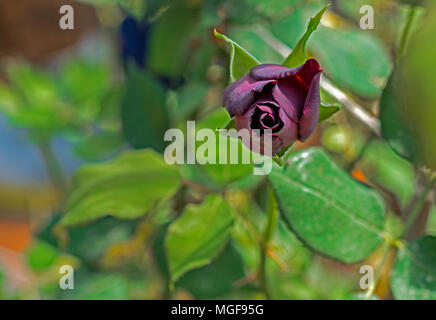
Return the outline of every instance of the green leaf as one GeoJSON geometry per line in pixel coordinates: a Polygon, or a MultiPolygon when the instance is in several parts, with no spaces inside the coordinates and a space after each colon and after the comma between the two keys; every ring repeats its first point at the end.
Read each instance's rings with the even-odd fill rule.
{"type": "MultiPolygon", "coordinates": [[[[215,158],[216,163],[207,163],[202,166],[207,175],[222,186],[225,186],[229,183],[247,176],[253,173],[253,166],[251,163],[243,164],[241,159],[253,159],[251,151],[243,145],[241,139],[220,136],[217,132],[215,136],[216,140],[216,147],[211,151],[211,155],[215,158]],[[231,155],[235,150],[232,148],[233,144],[237,145],[237,149],[238,163],[230,163],[231,159],[231,155]],[[227,160],[226,164],[219,164],[219,158],[222,153],[227,153],[227,160]],[[226,142],[224,144],[219,144],[220,139],[226,142]]],[[[197,156],[197,160],[203,159],[202,155],[198,154],[197,156]]]]}
{"type": "Polygon", "coordinates": [[[178,287],[182,287],[186,289],[198,299],[215,299],[220,297],[233,291],[235,282],[243,278],[245,274],[244,271],[244,266],[242,258],[236,249],[230,244],[228,244],[221,255],[214,261],[210,264],[201,268],[194,270],[192,270],[182,276],[177,284],[178,287]]]}
{"type": "Polygon", "coordinates": [[[230,78],[232,82],[242,77],[248,73],[253,67],[260,64],[254,57],[238,44],[229,38],[222,34],[221,34],[215,30],[214,31],[215,36],[226,41],[230,45],[231,49],[230,66],[230,78]]]}
{"type": "MultiPolygon", "coordinates": [[[[291,48],[294,48],[298,42],[302,34],[304,34],[307,28],[307,22],[308,18],[304,9],[300,7],[296,7],[292,13],[287,15],[283,19],[271,22],[270,32],[278,39],[282,41],[291,48]]],[[[312,12],[317,9],[313,8],[312,12]]],[[[283,56],[282,59],[283,62],[283,56]]]]}
{"type": "Polygon", "coordinates": [[[57,215],[50,220],[48,225],[37,234],[37,238],[49,244],[58,248],[62,248],[62,251],[72,255],[80,259],[83,264],[90,265],[96,265],[100,262],[102,257],[109,248],[114,245],[121,242],[126,241],[134,234],[138,221],[136,220],[120,220],[109,216],[82,226],[75,226],[72,228],[60,228],[57,224],[61,217],[57,215]],[[62,233],[62,237],[56,237],[54,234],[58,235],[62,233]],[[67,244],[63,239],[68,239],[67,244]],[[92,242],[92,246],[88,245],[92,242]]]}
{"type": "Polygon", "coordinates": [[[395,298],[402,300],[436,300],[436,237],[432,236],[426,236],[408,244],[407,247],[399,251],[392,275],[392,291],[395,298]]]}
{"type": "Polygon", "coordinates": [[[165,201],[178,189],[180,177],[177,167],[166,164],[161,156],[150,150],[126,151],[115,159],[106,162],[84,165],[74,175],[71,189],[64,209],[65,215],[60,223],[68,226],[91,221],[107,215],[112,215],[118,218],[133,219],[143,215],[153,208],[158,201],[165,201]]]}
{"type": "Polygon", "coordinates": [[[14,93],[11,89],[2,83],[0,83],[0,111],[5,114],[9,116],[12,116],[18,112],[20,108],[20,105],[18,97],[14,93]]]}
{"type": "Polygon", "coordinates": [[[326,120],[331,117],[337,112],[342,109],[342,105],[338,104],[339,103],[327,104],[321,103],[320,109],[320,113],[319,122],[320,123],[326,120]]]}
{"type": "Polygon", "coordinates": [[[228,129],[226,130],[233,129],[237,129],[236,124],[234,118],[233,118],[225,125],[224,129],[228,129]]]}
{"type": "Polygon", "coordinates": [[[287,67],[292,68],[302,65],[306,60],[306,45],[308,40],[310,36],[317,28],[321,21],[321,19],[328,6],[323,7],[314,17],[310,19],[307,29],[305,33],[301,38],[293,50],[289,55],[283,62],[282,64],[287,67]]]}
{"type": "MultiPolygon", "coordinates": [[[[242,159],[250,158],[252,160],[253,156],[250,150],[243,145],[241,139],[220,136],[219,132],[215,132],[215,147],[207,155],[215,159],[215,164],[207,163],[201,166],[202,171],[213,181],[222,187],[227,185],[232,182],[245,177],[253,173],[253,166],[251,163],[247,164],[242,164],[242,159]],[[238,159],[238,163],[234,164],[230,164],[231,154],[235,151],[232,147],[233,143],[237,144],[238,159]],[[219,156],[224,153],[227,154],[227,164],[219,164],[219,156]],[[225,139],[225,144],[219,143],[220,138],[223,142],[225,139]]],[[[200,121],[196,129],[208,128],[213,130],[223,128],[229,123],[229,116],[227,112],[224,108],[220,108],[200,121]]],[[[197,156],[197,161],[201,161],[203,158],[203,154],[199,153],[197,156]]],[[[196,142],[196,147],[197,149],[205,142],[196,142]]]]}
{"type": "Polygon", "coordinates": [[[416,156],[417,151],[415,139],[412,133],[412,129],[408,122],[408,118],[404,116],[406,114],[407,106],[405,105],[403,100],[398,98],[398,92],[399,88],[397,71],[394,70],[383,92],[380,102],[380,109],[379,116],[382,133],[384,137],[392,149],[401,156],[409,160],[413,160],[416,156]]]}
{"type": "Polygon", "coordinates": [[[85,160],[92,160],[101,159],[108,156],[115,154],[116,151],[119,151],[124,142],[122,135],[118,132],[108,131],[103,131],[84,138],[75,146],[74,151],[76,155],[85,160]]]}
{"type": "MultiPolygon", "coordinates": [[[[208,128],[214,130],[218,129],[227,128],[227,125],[233,121],[234,123],[234,119],[230,117],[228,113],[225,108],[219,108],[213,112],[209,113],[206,117],[202,118],[200,122],[198,122],[197,127],[196,125],[197,130],[205,128],[208,128]]],[[[229,127],[232,128],[233,126],[229,127]]],[[[236,128],[236,126],[233,127],[236,128]]]]}
{"type": "Polygon", "coordinates": [[[283,61],[283,57],[261,37],[256,29],[253,29],[253,26],[247,26],[245,27],[233,27],[228,30],[228,35],[233,41],[237,43],[254,57],[256,57],[257,61],[261,61],[262,63],[266,63],[279,64],[283,61]]]}
{"type": "Polygon", "coordinates": [[[149,74],[133,68],[130,68],[126,82],[126,88],[122,105],[122,116],[123,131],[127,139],[134,148],[152,148],[158,151],[163,151],[165,147],[163,137],[165,132],[169,125],[169,117],[166,108],[165,92],[159,83],[149,74]]]}
{"type": "Polygon", "coordinates": [[[74,290],[62,290],[60,298],[68,300],[118,300],[129,299],[129,282],[127,278],[115,273],[91,273],[80,271],[74,274],[75,288],[74,290]]]}
{"type": "Polygon", "coordinates": [[[388,51],[384,44],[370,32],[357,29],[336,29],[320,26],[316,33],[313,34],[309,45],[309,49],[320,63],[326,75],[338,85],[352,91],[361,96],[371,98],[378,98],[385,84],[391,69],[391,64],[388,51]]]}
{"type": "Polygon", "coordinates": [[[184,211],[181,217],[174,221],[170,226],[167,233],[165,244],[171,279],[173,283],[182,275],[188,271],[205,265],[211,262],[221,251],[228,240],[233,222],[233,218],[230,206],[219,196],[215,195],[209,195],[200,205],[189,205],[184,211]]]}
{"type": "Polygon", "coordinates": [[[0,102],[0,108],[6,111],[13,125],[19,126],[28,129],[33,133],[37,132],[40,134],[49,136],[55,133],[66,129],[72,120],[70,110],[67,110],[65,103],[61,101],[57,91],[56,80],[50,75],[39,70],[33,68],[29,65],[24,63],[15,63],[8,65],[9,95],[6,88],[0,89],[0,96],[6,100],[0,102]]]}
{"type": "Polygon", "coordinates": [[[420,26],[411,38],[405,55],[396,66],[393,74],[385,91],[381,106],[383,114],[379,115],[382,121],[382,129],[391,146],[399,153],[419,166],[424,165],[431,169],[436,169],[436,128],[434,124],[436,117],[436,109],[434,105],[436,94],[433,84],[436,80],[435,69],[436,65],[434,57],[436,53],[436,47],[428,44],[433,42],[436,25],[436,7],[431,7],[420,21],[420,26]]]}
{"type": "Polygon", "coordinates": [[[174,92],[175,100],[172,107],[174,107],[170,111],[171,118],[173,123],[177,123],[183,120],[192,119],[194,112],[204,106],[205,96],[209,87],[207,84],[201,81],[197,81],[193,80],[195,81],[190,81],[185,85],[174,92]]]}
{"type": "Polygon", "coordinates": [[[159,75],[176,79],[181,76],[186,69],[187,63],[194,51],[190,45],[193,34],[198,18],[199,11],[195,10],[195,6],[190,6],[184,1],[167,1],[171,4],[168,8],[153,25],[150,36],[150,43],[147,55],[147,65],[150,70],[159,75]]]}
{"type": "Polygon", "coordinates": [[[45,270],[51,266],[52,266],[58,256],[58,251],[52,246],[48,243],[43,241],[38,241],[33,243],[27,254],[28,263],[34,271],[41,271],[45,270]]]}
{"type": "Polygon", "coordinates": [[[344,262],[349,263],[360,261],[370,254],[381,242],[383,238],[384,214],[383,202],[374,192],[351,178],[348,174],[334,164],[321,149],[311,148],[294,155],[289,159],[291,164],[287,167],[283,168],[274,167],[268,178],[271,182],[277,196],[279,205],[283,218],[289,227],[310,247],[316,251],[344,262]]]}
{"type": "Polygon", "coordinates": [[[105,63],[97,63],[81,59],[77,59],[66,62],[62,67],[60,74],[62,75],[58,86],[61,90],[78,108],[83,109],[83,105],[96,104],[95,108],[100,108],[100,101],[108,90],[109,86],[110,72],[110,68],[105,63]]]}

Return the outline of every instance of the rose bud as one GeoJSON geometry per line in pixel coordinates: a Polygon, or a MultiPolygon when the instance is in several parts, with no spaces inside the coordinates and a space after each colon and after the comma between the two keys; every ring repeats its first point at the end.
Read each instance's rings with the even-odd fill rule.
{"type": "Polygon", "coordinates": [[[316,60],[310,59],[300,66],[295,68],[288,68],[280,65],[264,64],[253,67],[248,74],[229,85],[224,92],[223,103],[232,118],[234,117],[237,129],[247,128],[251,132],[256,128],[255,132],[259,132],[262,136],[265,129],[272,133],[272,155],[277,154],[284,148],[291,145],[297,141],[304,141],[309,138],[315,129],[319,119],[320,109],[320,78],[322,70],[316,60]]]}

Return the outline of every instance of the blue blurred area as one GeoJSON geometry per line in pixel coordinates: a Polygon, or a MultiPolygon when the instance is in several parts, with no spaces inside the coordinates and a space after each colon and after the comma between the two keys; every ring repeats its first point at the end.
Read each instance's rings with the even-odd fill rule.
{"type": "MultiPolygon", "coordinates": [[[[31,184],[44,182],[48,182],[49,178],[44,162],[40,152],[36,146],[30,143],[27,134],[25,130],[11,127],[8,123],[4,116],[0,116],[0,183],[9,183],[14,185],[21,184],[31,184]]],[[[55,138],[53,144],[53,148],[66,174],[70,175],[82,162],[73,155],[73,144],[61,138],[55,138]]]]}
{"type": "Polygon", "coordinates": [[[170,77],[153,73],[147,66],[147,62],[150,46],[150,41],[153,23],[137,21],[133,16],[127,16],[122,22],[119,28],[120,40],[120,47],[122,63],[125,70],[127,70],[133,64],[140,69],[144,69],[152,73],[157,81],[161,84],[163,88],[168,89],[172,87],[178,87],[184,83],[184,79],[171,79],[170,77]]]}
{"type": "Polygon", "coordinates": [[[121,24],[120,28],[121,48],[121,53],[123,62],[125,69],[130,62],[135,62],[138,67],[144,68],[146,64],[149,38],[151,30],[151,23],[139,22],[134,18],[128,15],[121,24]]]}

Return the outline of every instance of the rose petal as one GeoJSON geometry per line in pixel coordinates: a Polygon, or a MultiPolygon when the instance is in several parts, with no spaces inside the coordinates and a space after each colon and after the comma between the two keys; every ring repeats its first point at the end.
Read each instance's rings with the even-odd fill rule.
{"type": "Polygon", "coordinates": [[[225,89],[223,99],[223,103],[225,107],[229,113],[231,117],[245,113],[252,103],[254,99],[255,92],[259,93],[264,89],[266,85],[271,84],[276,84],[276,80],[257,81],[251,78],[249,74],[239,79],[231,84],[225,89]]]}
{"type": "MultiPolygon", "coordinates": [[[[280,131],[274,134],[276,136],[279,138],[282,144],[282,148],[288,146],[292,145],[294,143],[298,140],[298,127],[297,123],[290,119],[284,111],[283,109],[280,109],[279,114],[279,116],[282,121],[284,125],[280,131]]],[[[278,153],[281,149],[274,152],[278,153]]]]}
{"type": "MultiPolygon", "coordinates": [[[[263,104],[256,103],[256,108],[257,108],[263,112],[266,113],[274,114],[274,109],[270,106],[263,104]]],[[[278,107],[277,108],[278,110],[278,107]]]]}
{"type": "Polygon", "coordinates": [[[257,103],[251,117],[251,122],[250,126],[252,129],[257,128],[264,129],[262,130],[270,129],[274,132],[280,130],[283,124],[279,117],[278,113],[280,109],[278,106],[268,103],[265,105],[258,105],[257,103]],[[271,117],[268,121],[267,117],[271,117]],[[257,121],[254,124],[253,121],[257,121]]]}
{"type": "Polygon", "coordinates": [[[322,71],[317,61],[313,59],[309,59],[301,66],[294,68],[288,68],[283,66],[271,64],[266,64],[257,66],[251,69],[250,74],[254,80],[260,80],[273,79],[278,80],[277,85],[273,87],[272,92],[273,97],[285,111],[289,118],[296,122],[301,117],[304,107],[305,100],[309,90],[310,85],[314,76],[318,73],[322,71]]]}
{"type": "Polygon", "coordinates": [[[250,109],[243,114],[241,115],[237,115],[234,117],[235,121],[236,128],[239,130],[246,128],[250,130],[251,130],[251,116],[252,116],[254,112],[254,108],[250,109]]]}
{"type": "Polygon", "coordinates": [[[260,116],[260,123],[264,130],[265,129],[269,129],[273,130],[279,127],[281,123],[280,120],[278,122],[276,118],[273,114],[265,113],[260,116]]]}
{"type": "Polygon", "coordinates": [[[308,90],[315,76],[322,71],[317,61],[313,59],[308,59],[302,67],[302,69],[298,72],[296,76],[304,85],[308,90]]]}
{"type": "Polygon", "coordinates": [[[302,114],[299,121],[299,130],[298,135],[300,141],[305,141],[313,132],[318,124],[320,112],[320,105],[321,101],[320,96],[320,84],[321,71],[319,71],[314,77],[310,85],[309,91],[307,95],[302,114]]]}
{"type": "Polygon", "coordinates": [[[295,75],[303,69],[304,65],[294,68],[288,68],[280,65],[272,64],[263,64],[254,67],[250,70],[250,74],[253,79],[258,80],[268,80],[273,79],[277,80],[286,78],[291,77],[295,75]]]}
{"type": "Polygon", "coordinates": [[[290,119],[297,122],[302,112],[307,93],[307,90],[301,82],[295,77],[291,77],[280,80],[277,85],[274,86],[272,92],[274,98],[290,119]]]}
{"type": "Polygon", "coordinates": [[[242,115],[235,116],[235,123],[238,130],[248,128],[250,132],[251,136],[251,144],[243,140],[244,145],[248,148],[255,152],[262,154],[269,153],[264,149],[268,148],[272,148],[272,155],[276,154],[281,151],[283,147],[293,144],[297,140],[298,128],[297,124],[290,120],[285,113],[281,110],[279,110],[279,116],[284,124],[283,128],[277,133],[272,134],[272,145],[265,145],[263,135],[259,137],[259,136],[252,131],[251,126],[251,118],[254,112],[254,107],[242,115]],[[260,149],[252,149],[258,145],[259,145],[260,149]]]}

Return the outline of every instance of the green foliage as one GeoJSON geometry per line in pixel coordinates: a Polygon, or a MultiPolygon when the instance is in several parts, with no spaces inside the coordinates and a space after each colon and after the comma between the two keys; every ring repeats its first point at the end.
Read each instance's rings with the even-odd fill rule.
{"type": "Polygon", "coordinates": [[[230,293],[233,291],[236,281],[240,280],[245,276],[243,260],[237,250],[230,244],[229,244],[218,257],[208,265],[201,268],[189,271],[181,277],[177,284],[178,287],[182,287],[186,289],[198,299],[210,299],[222,296],[230,293]]]}
{"type": "Polygon", "coordinates": [[[191,119],[190,118],[199,108],[203,106],[208,87],[204,82],[198,81],[191,81],[174,92],[176,100],[170,109],[170,113],[172,122],[177,123],[183,120],[191,119]]]}
{"type": "MultiPolygon", "coordinates": [[[[392,1],[387,5],[375,0],[361,1],[337,0],[326,14],[327,0],[207,0],[203,1],[135,0],[78,0],[96,7],[103,26],[110,20],[111,28],[127,16],[133,16],[141,27],[147,24],[145,68],[128,65],[123,73],[116,53],[98,61],[80,53],[80,59],[61,54],[44,69],[13,59],[5,70],[6,81],[0,81],[0,111],[12,125],[24,129],[38,146],[46,146],[60,135],[73,143],[74,152],[84,163],[67,182],[67,194],[60,188],[53,191],[63,200],[61,210],[35,236],[24,257],[39,286],[24,290],[18,297],[52,299],[180,299],[192,297],[198,299],[264,299],[384,299],[381,285],[375,291],[352,293],[358,286],[360,274],[355,266],[344,266],[364,259],[376,267],[375,274],[382,281],[391,273],[391,287],[395,299],[436,299],[436,211],[425,186],[436,164],[434,69],[434,51],[435,10],[431,8],[414,20],[403,21],[410,6],[424,3],[417,0],[392,1]],[[343,107],[333,98],[339,96],[327,87],[321,89],[320,126],[309,142],[282,151],[268,176],[253,176],[256,163],[241,164],[242,155],[253,158],[251,151],[238,139],[225,137],[226,146],[219,144],[219,130],[195,144],[196,161],[217,160],[225,153],[230,161],[230,143],[238,146],[238,164],[167,165],[161,155],[166,147],[163,137],[168,128],[186,128],[186,120],[196,120],[196,129],[232,129],[236,125],[222,106],[222,93],[228,80],[223,71],[227,61],[226,44],[230,47],[229,81],[240,79],[259,63],[274,63],[296,68],[312,56],[319,61],[324,75],[344,93],[342,103],[348,108],[347,100],[356,102],[370,115],[379,116],[383,138],[376,136],[361,125],[358,111],[333,117],[343,107]],[[373,5],[377,11],[375,31],[362,31],[356,27],[361,17],[359,9],[364,4],[373,5]],[[59,290],[58,265],[74,265],[75,290],[59,290]],[[398,26],[408,22],[411,38],[396,49],[397,40],[409,38],[398,26]],[[307,145],[320,145],[320,138],[331,155],[316,147],[307,149],[307,145]],[[422,230],[417,240],[409,242],[409,235],[422,230]],[[215,141],[210,149],[204,148],[210,139],[215,141]],[[382,243],[387,252],[376,250],[382,243]],[[394,64],[389,52],[398,56],[394,64]],[[283,62],[290,48],[294,49],[283,62]]],[[[9,297],[9,270],[6,278],[0,271],[0,298],[9,297]]],[[[47,161],[50,174],[67,165],[53,159],[47,161]]],[[[32,211],[39,212],[39,197],[35,206],[32,196],[32,211]]],[[[99,53],[101,48],[93,44],[92,50],[99,53]]]]}
{"type": "Polygon", "coordinates": [[[58,256],[58,251],[54,247],[47,243],[43,241],[39,241],[32,244],[32,246],[27,254],[28,263],[33,270],[38,271],[42,271],[48,269],[56,260],[58,256]]]}
{"type": "Polygon", "coordinates": [[[398,79],[396,71],[394,70],[383,93],[380,103],[380,115],[379,115],[383,136],[392,148],[396,152],[403,157],[409,160],[415,160],[417,155],[416,144],[412,132],[411,134],[412,127],[408,124],[409,122],[403,111],[406,107],[403,100],[397,98],[397,93],[399,89],[398,84],[398,79]]]}
{"type": "Polygon", "coordinates": [[[129,151],[108,162],[85,165],[77,171],[73,178],[72,186],[65,204],[64,210],[65,214],[61,222],[65,226],[88,222],[107,215],[112,215],[124,219],[133,219],[146,214],[149,210],[153,209],[158,201],[164,201],[174,194],[179,185],[179,174],[176,167],[166,164],[160,156],[151,150],[129,151]]]}
{"type": "Polygon", "coordinates": [[[60,71],[63,75],[52,74],[33,68],[26,64],[11,64],[8,68],[9,87],[0,83],[0,108],[9,118],[14,125],[28,129],[35,138],[49,138],[58,133],[81,135],[84,131],[85,124],[96,121],[102,109],[102,102],[110,87],[115,85],[109,82],[107,66],[103,64],[94,64],[78,59],[69,62],[62,66],[60,71]],[[86,85],[83,84],[86,78],[86,85]]]}
{"type": "Polygon", "coordinates": [[[127,240],[133,235],[138,220],[121,220],[108,216],[81,226],[76,226],[67,229],[57,226],[62,216],[56,215],[44,228],[37,233],[37,238],[43,243],[49,244],[46,250],[53,250],[53,248],[69,254],[80,259],[81,264],[91,267],[98,265],[104,255],[110,247],[127,240]],[[92,246],[88,245],[92,242],[92,246]],[[54,229],[58,232],[53,232],[54,229]]]}
{"type": "Polygon", "coordinates": [[[379,197],[373,192],[352,179],[332,162],[325,153],[318,149],[310,149],[290,157],[290,166],[283,168],[275,167],[269,177],[276,193],[283,218],[307,245],[319,252],[347,263],[360,261],[370,254],[383,240],[384,207],[379,197]]]}
{"type": "Polygon", "coordinates": [[[201,204],[188,206],[179,218],[170,225],[166,237],[165,244],[171,279],[172,282],[177,281],[182,275],[188,271],[205,265],[211,262],[223,249],[229,238],[233,220],[231,209],[220,196],[210,195],[201,204]]]}
{"type": "Polygon", "coordinates": [[[123,136],[120,132],[109,130],[101,132],[94,133],[89,136],[83,137],[76,145],[74,150],[76,155],[85,160],[94,160],[109,156],[115,154],[123,146],[124,142],[123,136]]]}
{"type": "Polygon", "coordinates": [[[190,7],[183,1],[175,1],[169,8],[154,24],[151,33],[149,58],[147,63],[149,68],[158,75],[176,78],[180,76],[184,70],[190,54],[192,50],[189,45],[198,17],[198,10],[190,7]]]}
{"type": "Polygon", "coordinates": [[[165,144],[163,138],[165,132],[169,125],[169,115],[166,109],[165,94],[164,90],[151,74],[143,72],[132,67],[129,70],[126,82],[126,87],[122,105],[122,116],[121,114],[124,135],[133,147],[138,148],[152,148],[160,152],[164,150],[165,144]]]}
{"type": "Polygon", "coordinates": [[[342,105],[335,103],[329,104],[321,103],[320,110],[319,123],[320,123],[328,119],[334,115],[334,114],[342,109],[342,105]]]}
{"type": "Polygon", "coordinates": [[[430,236],[426,236],[408,244],[406,248],[401,249],[397,258],[392,276],[392,290],[396,299],[405,300],[432,300],[436,299],[436,237],[430,236]]]}
{"type": "Polygon", "coordinates": [[[235,42],[229,38],[221,34],[215,30],[214,32],[215,36],[226,41],[230,45],[231,49],[230,62],[230,78],[232,82],[240,78],[249,72],[251,68],[259,64],[260,64],[253,56],[235,42]]]}
{"type": "Polygon", "coordinates": [[[326,6],[319,11],[314,17],[310,19],[307,29],[305,33],[301,38],[293,49],[293,50],[285,60],[282,64],[287,67],[292,68],[302,65],[306,60],[306,45],[308,40],[310,36],[317,28],[321,21],[321,19],[325,11],[327,10],[328,6],[326,6]]]}
{"type": "Polygon", "coordinates": [[[434,124],[436,113],[434,106],[436,95],[431,85],[436,79],[434,72],[435,63],[433,58],[436,53],[436,47],[430,45],[436,25],[435,21],[436,13],[436,7],[433,6],[424,17],[421,27],[412,38],[405,56],[399,62],[384,93],[381,103],[381,112],[380,117],[384,135],[394,149],[403,156],[419,165],[424,165],[434,170],[436,166],[436,132],[434,124]]]}
{"type": "Polygon", "coordinates": [[[83,273],[75,276],[75,286],[80,286],[81,290],[63,290],[61,297],[62,299],[71,300],[121,300],[128,299],[129,295],[129,283],[127,279],[119,275],[113,274],[95,274],[83,273]]]}
{"type": "Polygon", "coordinates": [[[313,34],[310,48],[322,65],[325,72],[329,76],[340,85],[362,96],[371,98],[379,96],[391,69],[387,51],[380,41],[364,31],[351,29],[349,30],[333,29],[326,27],[321,27],[313,34]]]}
{"type": "Polygon", "coordinates": [[[55,79],[45,72],[34,70],[30,66],[23,64],[10,65],[8,69],[8,74],[10,81],[10,88],[2,83],[0,91],[1,99],[0,108],[9,118],[14,125],[27,128],[41,136],[50,136],[57,132],[71,129],[74,124],[74,120],[66,110],[72,110],[67,107],[66,103],[60,99],[57,91],[55,79]]]}
{"type": "MultiPolygon", "coordinates": [[[[214,159],[216,163],[206,163],[203,165],[189,165],[183,166],[182,171],[185,178],[205,185],[214,190],[218,190],[222,188],[227,187],[232,183],[249,176],[253,174],[253,165],[250,163],[242,165],[241,160],[246,158],[252,160],[253,156],[250,150],[245,147],[239,139],[222,136],[219,132],[215,132],[214,138],[216,142],[212,144],[213,148],[203,152],[199,152],[199,148],[206,142],[196,142],[197,161],[205,161],[208,159],[214,159]],[[229,165],[231,157],[231,146],[236,144],[237,148],[238,163],[229,165]],[[226,164],[219,164],[219,158],[223,153],[227,154],[227,160],[226,164]],[[220,139],[222,142],[220,145],[220,139]]],[[[196,130],[200,130],[206,128],[214,130],[224,128],[226,124],[229,120],[229,116],[227,112],[224,108],[220,108],[203,119],[196,124],[196,130]]]]}
{"type": "Polygon", "coordinates": [[[238,45],[259,61],[263,63],[267,63],[280,64],[283,60],[282,56],[269,46],[269,44],[261,37],[256,29],[251,27],[235,27],[229,30],[229,37],[235,41],[238,45]]]}

